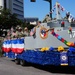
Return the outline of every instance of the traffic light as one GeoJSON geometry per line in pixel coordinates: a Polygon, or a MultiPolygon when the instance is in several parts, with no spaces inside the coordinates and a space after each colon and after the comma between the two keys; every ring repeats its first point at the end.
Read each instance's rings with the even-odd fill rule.
{"type": "Polygon", "coordinates": [[[31,2],[36,2],[36,0],[31,0],[31,2]]]}

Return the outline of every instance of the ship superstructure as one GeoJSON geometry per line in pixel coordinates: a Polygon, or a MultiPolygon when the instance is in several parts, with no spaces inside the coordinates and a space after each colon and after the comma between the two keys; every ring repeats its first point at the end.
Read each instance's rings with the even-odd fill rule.
{"type": "Polygon", "coordinates": [[[63,43],[65,42],[61,42],[59,39],[59,37],[53,36],[51,33],[51,30],[47,32],[48,33],[44,36],[45,33],[40,33],[44,30],[46,30],[50,28],[54,28],[54,32],[59,35],[60,35],[60,38],[61,37],[69,42],[74,42],[75,40],[75,30],[73,26],[72,29],[72,34],[70,34],[68,33],[70,26],[71,28],[71,23],[67,20],[69,19],[63,19],[61,16],[60,5],[57,1],[56,4],[56,12],[57,16],[56,14],[56,20],[51,20],[51,21],[46,23],[45,21],[45,23],[41,23],[41,26],[37,28],[36,29],[36,35],[35,33],[36,37],[34,38],[33,36],[25,37],[25,49],[32,49],[46,47],[51,47],[51,46],[55,48],[59,48],[57,47],[60,46],[60,45],[64,47],[69,47],[63,43]],[[45,37],[46,35],[47,37],[43,39],[42,37],[45,37]],[[34,44],[32,46],[32,43],[36,43],[34,44]]]}

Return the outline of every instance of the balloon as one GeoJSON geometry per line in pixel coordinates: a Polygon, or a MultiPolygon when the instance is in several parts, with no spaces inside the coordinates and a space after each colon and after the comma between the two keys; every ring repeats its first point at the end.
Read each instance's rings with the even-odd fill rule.
{"type": "Polygon", "coordinates": [[[58,51],[64,51],[64,47],[60,46],[58,47],[58,51]]]}
{"type": "Polygon", "coordinates": [[[61,36],[56,37],[60,40],[61,40],[61,36]]]}

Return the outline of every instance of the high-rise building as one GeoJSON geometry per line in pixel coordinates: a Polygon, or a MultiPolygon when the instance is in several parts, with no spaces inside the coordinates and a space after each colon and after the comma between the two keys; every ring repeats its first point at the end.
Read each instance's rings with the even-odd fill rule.
{"type": "Polygon", "coordinates": [[[23,21],[24,17],[24,0],[0,0],[0,8],[5,8],[9,9],[12,14],[14,13],[17,14],[17,18],[22,19],[23,21]]]}

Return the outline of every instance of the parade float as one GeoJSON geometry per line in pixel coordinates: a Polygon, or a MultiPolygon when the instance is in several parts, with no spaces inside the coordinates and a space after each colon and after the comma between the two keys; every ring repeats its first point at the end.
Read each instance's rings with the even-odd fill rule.
{"type": "Polygon", "coordinates": [[[71,24],[67,19],[63,19],[61,18],[60,9],[62,8],[60,4],[58,3],[56,3],[55,8],[56,6],[56,11],[57,17],[56,15],[57,19],[55,20],[51,20],[50,22],[44,23],[40,23],[42,24],[38,27],[36,29],[35,37],[33,36],[29,36],[22,38],[7,40],[3,42],[2,50],[4,51],[4,56],[6,56],[6,57],[15,59],[15,61],[17,64],[21,64],[22,66],[28,62],[42,65],[53,65],[58,66],[60,65],[75,66],[75,31],[74,27],[71,26],[71,24]],[[72,33],[70,33],[69,27],[73,27],[72,28],[72,33]]]}

